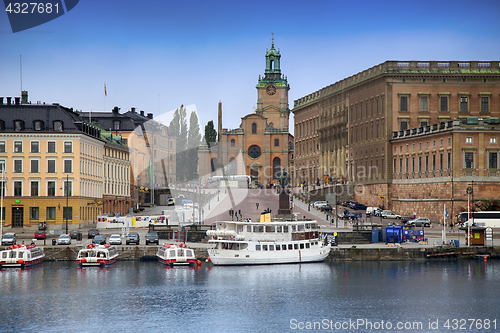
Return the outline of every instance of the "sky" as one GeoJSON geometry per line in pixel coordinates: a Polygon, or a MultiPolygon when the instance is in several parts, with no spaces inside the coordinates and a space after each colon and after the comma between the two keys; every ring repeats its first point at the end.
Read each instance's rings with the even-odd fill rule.
{"type": "MultiPolygon", "coordinates": [[[[271,46],[271,33],[274,33],[275,48],[281,51],[281,69],[290,84],[289,103],[291,110],[295,100],[343,79],[388,60],[491,61],[500,60],[500,0],[492,0],[344,1],[279,1],[229,1],[81,0],[71,11],[47,23],[21,32],[13,33],[6,12],[0,13],[0,96],[20,96],[21,86],[20,57],[22,61],[22,89],[28,91],[30,102],[56,103],[82,111],[110,111],[116,105],[125,113],[132,107],[150,113],[168,125],[172,112],[181,105],[189,106],[188,111],[197,110],[202,136],[207,122],[212,119],[216,125],[218,102],[223,102],[223,128],[236,129],[245,115],[253,112],[257,101],[256,85],[265,68],[265,53],[271,46]]],[[[293,130],[293,114],[289,126],[293,130]]]]}

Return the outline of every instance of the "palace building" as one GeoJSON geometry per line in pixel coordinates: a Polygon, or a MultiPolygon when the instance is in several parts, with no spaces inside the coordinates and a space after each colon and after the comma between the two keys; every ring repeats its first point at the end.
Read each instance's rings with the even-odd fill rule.
{"type": "Polygon", "coordinates": [[[326,176],[338,183],[347,183],[359,186],[354,199],[369,206],[383,206],[404,215],[418,215],[427,216],[436,221],[443,217],[443,205],[454,215],[468,207],[465,188],[473,186],[475,200],[484,201],[493,199],[500,189],[500,171],[498,163],[500,128],[498,121],[500,114],[500,70],[499,61],[387,61],[298,99],[294,103],[296,151],[292,173],[294,184],[321,179],[326,176]]]}
{"type": "Polygon", "coordinates": [[[281,72],[280,64],[281,56],[280,52],[274,48],[274,41],[265,56],[266,62],[264,77],[259,76],[257,87],[257,108],[254,112],[243,117],[240,126],[235,129],[223,129],[221,121],[222,117],[222,107],[219,103],[219,141],[213,145],[199,147],[199,174],[204,178],[218,174],[223,175],[220,167],[224,166],[225,175],[251,175],[252,184],[256,185],[277,182],[276,174],[283,168],[288,170],[293,152],[293,137],[289,132],[289,119],[288,92],[290,88],[287,79],[281,72]]]}

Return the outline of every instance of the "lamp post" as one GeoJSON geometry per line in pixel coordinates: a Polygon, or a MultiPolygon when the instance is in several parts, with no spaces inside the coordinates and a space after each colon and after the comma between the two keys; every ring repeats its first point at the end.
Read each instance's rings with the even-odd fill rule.
{"type": "Polygon", "coordinates": [[[67,175],[67,178],[65,186],[66,196],[66,207],[65,212],[66,226],[66,234],[68,234],[68,212],[69,194],[68,186],[69,184],[69,175],[67,175]]]}
{"type": "Polygon", "coordinates": [[[3,201],[5,188],[6,184],[5,177],[5,163],[3,163],[0,165],[2,168],[2,181],[1,183],[2,185],[0,189],[1,193],[0,214],[0,239],[2,238],[3,234],[3,217],[4,219],[3,212],[3,201]]]}

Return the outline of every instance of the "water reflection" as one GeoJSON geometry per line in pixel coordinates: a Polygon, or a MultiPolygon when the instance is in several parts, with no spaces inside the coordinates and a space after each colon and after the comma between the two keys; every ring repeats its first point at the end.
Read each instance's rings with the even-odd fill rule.
{"type": "Polygon", "coordinates": [[[0,270],[0,331],[76,331],[83,332],[106,331],[127,331],[146,332],[162,330],[182,332],[248,332],[252,331],[279,332],[290,330],[290,319],[309,321],[327,319],[344,320],[363,318],[378,320],[429,320],[435,318],[458,318],[466,308],[468,318],[494,318],[500,302],[497,296],[500,291],[499,263],[493,261],[411,262],[333,262],[296,265],[214,267],[206,263],[199,268],[182,267],[172,268],[153,262],[119,262],[107,268],[94,267],[82,269],[72,262],[46,262],[29,270],[11,269],[0,270]]]}

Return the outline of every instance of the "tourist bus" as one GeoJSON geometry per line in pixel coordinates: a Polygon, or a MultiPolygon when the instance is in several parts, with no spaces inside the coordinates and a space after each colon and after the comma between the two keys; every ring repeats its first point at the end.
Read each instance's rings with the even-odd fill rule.
{"type": "Polygon", "coordinates": [[[458,223],[459,223],[466,227],[473,224],[479,227],[483,227],[500,228],[500,211],[482,211],[480,212],[463,212],[458,214],[458,223]]]}

